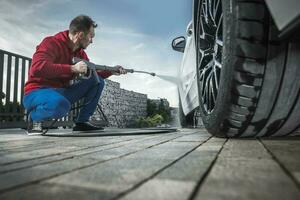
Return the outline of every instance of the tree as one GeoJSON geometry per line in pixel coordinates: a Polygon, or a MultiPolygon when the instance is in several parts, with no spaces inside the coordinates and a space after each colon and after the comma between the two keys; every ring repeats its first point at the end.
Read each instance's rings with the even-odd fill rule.
{"type": "Polygon", "coordinates": [[[169,106],[165,105],[165,104],[163,100],[164,99],[160,99],[160,101],[158,105],[152,100],[148,99],[147,102],[147,115],[148,117],[152,117],[156,115],[157,114],[163,117],[162,123],[166,123],[170,122],[171,118],[171,114],[169,106]]]}
{"type": "Polygon", "coordinates": [[[162,116],[158,114],[153,115],[155,116],[149,117],[149,116],[145,118],[144,117],[137,120],[136,122],[136,126],[141,128],[142,127],[155,127],[161,124],[163,121],[164,120],[162,116]]]}
{"type": "Polygon", "coordinates": [[[147,116],[152,116],[156,114],[156,110],[157,110],[155,102],[154,102],[149,99],[147,99],[147,116]]]}

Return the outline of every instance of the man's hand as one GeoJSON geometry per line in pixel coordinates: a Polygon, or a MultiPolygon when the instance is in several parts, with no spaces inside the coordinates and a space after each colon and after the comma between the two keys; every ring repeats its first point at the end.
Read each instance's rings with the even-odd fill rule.
{"type": "Polygon", "coordinates": [[[115,70],[115,72],[113,72],[113,75],[127,74],[126,68],[125,70],[122,66],[118,65],[115,65],[117,66],[114,66],[115,70]]]}
{"type": "Polygon", "coordinates": [[[81,61],[75,64],[76,65],[71,65],[71,70],[73,73],[77,73],[77,74],[81,73],[86,74],[87,72],[87,64],[83,61],[81,61]]]}

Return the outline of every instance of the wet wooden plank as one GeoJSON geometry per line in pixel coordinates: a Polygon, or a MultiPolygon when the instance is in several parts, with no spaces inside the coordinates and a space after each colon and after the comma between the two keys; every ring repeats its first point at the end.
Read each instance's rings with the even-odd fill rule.
{"type": "Polygon", "coordinates": [[[272,157],[258,140],[229,140],[225,145],[215,164],[203,183],[200,185],[200,189],[197,194],[195,199],[211,199],[234,200],[247,199],[251,200],[256,199],[272,200],[293,199],[300,199],[300,191],[288,175],[284,172],[276,161],[272,157]]]}
{"type": "Polygon", "coordinates": [[[34,144],[36,143],[25,145],[24,147],[23,145],[18,148],[16,147],[12,149],[8,148],[5,148],[0,151],[0,155],[2,158],[0,162],[1,164],[6,163],[6,157],[9,162],[13,162],[14,160],[19,161],[21,157],[24,160],[32,158],[36,158],[42,156],[46,156],[54,153],[54,151],[58,151],[59,148],[69,147],[73,146],[75,148],[79,148],[77,149],[88,147],[98,146],[125,140],[127,140],[130,138],[122,138],[117,137],[113,138],[106,138],[106,140],[96,139],[91,139],[91,138],[83,140],[77,139],[70,139],[72,140],[63,139],[53,140],[55,139],[50,140],[40,141],[40,143],[34,144]]]}
{"type": "Polygon", "coordinates": [[[159,138],[134,144],[126,146],[128,149],[124,148],[118,149],[119,150],[114,149],[97,152],[93,154],[87,154],[83,156],[76,157],[73,159],[69,159],[51,163],[50,164],[34,166],[34,167],[11,172],[0,175],[0,192],[4,192],[17,187],[24,186],[30,183],[34,183],[49,178],[74,171],[79,169],[86,168],[99,164],[112,159],[115,159],[121,156],[133,154],[133,153],[159,145],[182,136],[184,134],[175,134],[171,135],[163,135],[159,138]]]}
{"type": "MultiPolygon", "coordinates": [[[[6,173],[22,169],[33,167],[38,165],[42,165],[54,162],[62,161],[68,159],[74,159],[74,158],[89,154],[96,153],[105,150],[115,148],[119,148],[125,145],[129,145],[134,142],[130,139],[128,140],[123,140],[114,142],[106,143],[105,144],[86,147],[76,149],[72,151],[61,153],[56,154],[52,154],[47,156],[24,160],[19,160],[19,162],[16,162],[0,166],[0,174],[6,173]]],[[[135,143],[136,142],[140,140],[138,140],[134,140],[135,143]]]]}
{"type": "Polygon", "coordinates": [[[299,188],[296,183],[299,170],[299,141],[280,140],[230,140],[223,146],[225,139],[214,138],[207,140],[210,136],[204,129],[194,130],[184,129],[179,132],[159,135],[123,136],[92,138],[71,138],[31,137],[20,135],[3,134],[4,142],[0,136],[0,154],[5,151],[14,158],[11,164],[0,165],[0,199],[116,199],[211,199],[299,199],[299,188]],[[23,156],[33,153],[32,160],[21,160],[23,156]],[[12,142],[15,146],[5,145],[7,141],[12,142]],[[35,142],[39,143],[39,147],[33,147],[35,142]],[[62,147],[66,147],[70,151],[64,151],[62,147]],[[51,151],[50,147],[60,149],[51,151]],[[43,151],[47,147],[49,152],[43,151]],[[52,155],[53,151],[58,154],[52,155]],[[35,157],[41,155],[46,157],[35,157]],[[295,177],[294,181],[291,176],[295,177]]]}
{"type": "Polygon", "coordinates": [[[289,137],[291,138],[270,139],[265,139],[261,141],[265,146],[265,148],[269,150],[272,155],[279,163],[282,167],[292,178],[296,183],[297,184],[299,189],[300,189],[300,137],[296,138],[297,137],[289,137]]]}
{"type": "MultiPolygon", "coordinates": [[[[186,144],[179,142],[173,142],[171,141],[185,134],[175,134],[168,136],[164,136],[151,140],[125,146],[124,148],[118,148],[100,152],[96,154],[90,154],[83,157],[70,160],[66,160],[62,163],[58,162],[43,166],[39,166],[24,170],[18,171],[10,175],[13,180],[22,174],[22,180],[26,180],[23,184],[19,181],[18,186],[25,186],[19,188],[15,187],[15,190],[2,190],[4,193],[0,198],[18,198],[14,195],[22,195],[23,198],[35,196],[32,192],[36,193],[43,192],[48,192],[52,190],[50,185],[57,189],[70,190],[80,187],[79,190],[82,191],[86,189],[88,192],[97,188],[97,197],[101,196],[102,200],[107,194],[112,195],[117,190],[116,194],[125,189],[134,186],[136,182],[146,177],[150,176],[158,170],[167,165],[197,145],[196,143],[186,144]],[[31,185],[28,183],[37,183],[36,180],[43,181],[38,185],[31,185]],[[58,177],[48,180],[47,179],[53,177],[53,173],[58,177]],[[39,187],[46,183],[48,187],[39,187]],[[105,163],[104,160],[110,160],[105,163]],[[67,172],[61,173],[67,169],[67,172]],[[37,188],[41,189],[39,192],[37,188]]],[[[5,187],[9,186],[11,187],[16,186],[15,180],[13,183],[6,181],[5,187]]],[[[3,186],[3,179],[9,177],[0,175],[0,186],[3,186]]],[[[49,193],[48,197],[52,196],[49,193]]],[[[57,191],[59,194],[61,191],[57,191]]]]}
{"type": "Polygon", "coordinates": [[[178,200],[182,200],[189,199],[191,195],[196,187],[199,180],[203,177],[218,154],[222,147],[226,139],[212,138],[178,161],[160,173],[156,176],[146,182],[128,193],[124,194],[120,199],[132,200],[136,199],[151,200],[163,199],[178,200]]]}
{"type": "MultiPolygon", "coordinates": [[[[16,161],[9,164],[4,165],[0,166],[0,174],[21,169],[27,168],[35,166],[63,160],[68,159],[73,159],[73,158],[90,154],[89,156],[98,152],[105,150],[116,148],[127,148],[124,146],[131,146],[129,145],[139,146],[139,144],[147,140],[150,141],[158,140],[154,138],[157,138],[161,136],[154,135],[152,136],[147,136],[137,137],[133,138],[132,136],[128,137],[122,137],[117,139],[111,138],[106,138],[106,140],[102,142],[100,141],[97,142],[93,141],[92,143],[91,139],[82,141],[77,141],[76,146],[81,148],[72,150],[67,152],[54,154],[47,154],[46,156],[38,157],[34,157],[31,159],[25,159],[21,160],[16,157],[16,161]]],[[[65,142],[62,146],[68,146],[65,142]]],[[[73,139],[70,144],[74,142],[73,139]]],[[[55,146],[51,147],[55,149],[55,146]]],[[[103,156],[107,157],[108,155],[103,156]]]]}
{"type": "Polygon", "coordinates": [[[208,138],[206,137],[212,136],[204,129],[197,129],[195,132],[195,134],[191,134],[187,135],[184,136],[174,140],[176,142],[196,142],[203,141],[203,138],[208,138]]]}
{"type": "MultiPolygon", "coordinates": [[[[130,138],[135,138],[133,139],[152,137],[151,135],[147,134],[146,135],[126,136],[127,137],[115,136],[105,136],[105,140],[103,140],[103,137],[86,137],[85,139],[78,137],[57,137],[35,136],[26,136],[33,139],[31,140],[19,140],[7,141],[0,144],[0,158],[1,156],[0,165],[9,163],[18,162],[21,160],[28,160],[36,158],[41,158],[58,154],[65,153],[72,151],[81,150],[77,147],[88,147],[99,146],[99,145],[118,141],[127,140],[130,138]],[[45,143],[48,142],[48,144],[45,143]]],[[[161,135],[153,134],[159,136],[161,135]]],[[[5,140],[5,134],[4,137],[5,140]]]]}

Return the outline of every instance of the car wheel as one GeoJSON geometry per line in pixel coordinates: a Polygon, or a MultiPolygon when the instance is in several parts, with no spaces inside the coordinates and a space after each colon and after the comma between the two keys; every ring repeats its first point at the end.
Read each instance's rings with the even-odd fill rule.
{"type": "Polygon", "coordinates": [[[223,137],[243,137],[278,136],[288,135],[300,127],[300,102],[299,98],[300,78],[300,45],[299,38],[293,38],[288,41],[281,41],[277,39],[277,30],[263,0],[249,0],[245,1],[231,0],[226,1],[218,0],[199,0],[195,10],[195,34],[197,57],[197,76],[201,117],[206,128],[212,135],[223,137]]]}

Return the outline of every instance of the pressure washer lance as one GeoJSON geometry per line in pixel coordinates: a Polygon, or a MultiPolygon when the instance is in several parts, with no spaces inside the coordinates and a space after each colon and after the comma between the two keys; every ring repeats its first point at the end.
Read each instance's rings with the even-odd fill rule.
{"type": "MultiPolygon", "coordinates": [[[[88,67],[87,73],[82,75],[81,74],[81,78],[85,79],[89,79],[93,74],[98,82],[100,82],[97,73],[96,69],[97,70],[107,70],[113,72],[117,72],[118,74],[118,69],[115,68],[115,67],[104,65],[98,65],[80,58],[74,57],[72,61],[74,65],[75,64],[81,61],[82,61],[86,63],[88,67]]],[[[143,73],[148,74],[154,76],[155,76],[155,73],[152,73],[144,71],[139,71],[132,69],[125,69],[127,73],[143,73]]]]}

